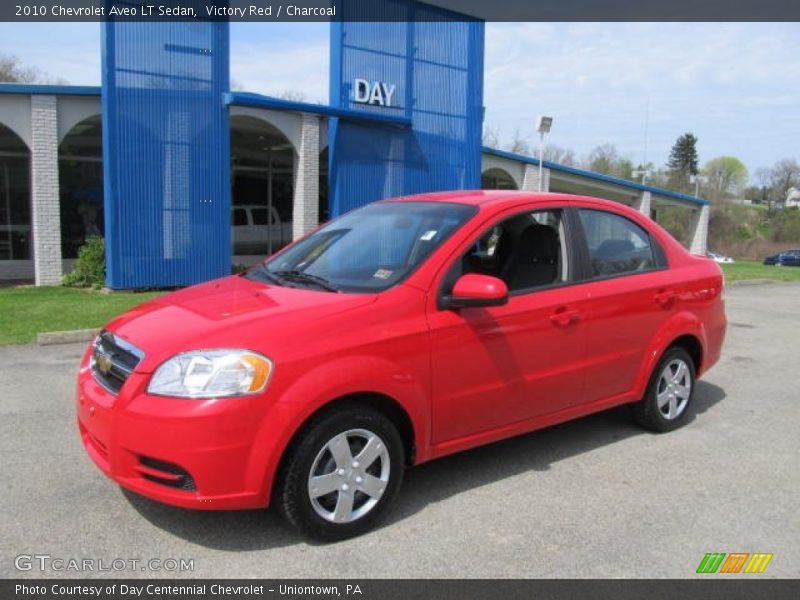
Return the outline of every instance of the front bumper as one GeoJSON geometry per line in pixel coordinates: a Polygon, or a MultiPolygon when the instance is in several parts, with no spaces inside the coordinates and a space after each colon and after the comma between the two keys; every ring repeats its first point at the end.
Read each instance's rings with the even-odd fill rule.
{"type": "Polygon", "coordinates": [[[147,497],[167,504],[194,509],[242,509],[267,507],[269,500],[269,487],[265,481],[265,474],[275,472],[258,455],[256,441],[265,411],[265,399],[260,396],[241,398],[190,400],[150,396],[145,391],[150,376],[133,372],[116,396],[97,383],[88,365],[88,351],[78,375],[77,398],[77,417],[81,440],[88,455],[107,476],[125,488],[147,497]]]}

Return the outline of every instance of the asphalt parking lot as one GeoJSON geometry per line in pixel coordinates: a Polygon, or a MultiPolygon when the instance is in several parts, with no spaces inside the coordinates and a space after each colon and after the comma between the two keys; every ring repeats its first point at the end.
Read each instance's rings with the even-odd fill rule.
{"type": "Polygon", "coordinates": [[[366,536],[333,545],[310,544],[287,528],[273,511],[194,512],[171,508],[123,492],[97,470],[81,448],[74,423],[73,385],[82,345],[0,347],[0,440],[3,488],[0,494],[0,577],[85,576],[93,573],[16,570],[17,555],[46,555],[67,559],[194,559],[194,571],[182,573],[119,571],[116,576],[389,578],[442,577],[695,577],[695,570],[706,552],[771,552],[775,558],[761,577],[796,577],[800,571],[800,467],[800,394],[797,387],[800,355],[800,284],[774,284],[731,287],[727,293],[729,329],[722,360],[697,387],[694,420],[683,429],[663,436],[643,432],[632,424],[624,407],[408,470],[403,488],[386,524],[366,536]]]}

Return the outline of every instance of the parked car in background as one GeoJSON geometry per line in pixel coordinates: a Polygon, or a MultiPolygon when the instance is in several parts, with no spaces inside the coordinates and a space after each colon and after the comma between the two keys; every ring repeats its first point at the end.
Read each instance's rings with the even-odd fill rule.
{"type": "Polygon", "coordinates": [[[718,263],[723,264],[730,264],[735,263],[735,260],[731,257],[723,255],[718,253],[712,252],[708,252],[707,257],[713,260],[718,263]]]}
{"type": "MultiPolygon", "coordinates": [[[[79,369],[76,406],[83,448],[102,472],[125,488],[161,502],[193,509],[250,509],[274,505],[290,523],[309,536],[331,541],[372,529],[397,495],[406,467],[628,403],[637,424],[657,432],[671,431],[689,422],[696,383],[719,359],[726,329],[722,271],[716,263],[692,255],[655,222],[621,203],[579,196],[501,191],[461,191],[413,196],[371,204],[336,219],[239,276],[224,277],[156,298],[112,320],[87,349],[79,369]]],[[[489,510],[482,513],[487,523],[504,517],[489,510]]]]}
{"type": "Polygon", "coordinates": [[[233,254],[238,255],[268,255],[289,244],[292,240],[292,221],[282,221],[276,208],[263,205],[233,205],[232,210],[232,236],[233,254]]]}
{"type": "Polygon", "coordinates": [[[795,266],[800,267],[800,249],[796,250],[790,250],[781,252],[777,254],[766,257],[763,262],[764,265],[787,266],[795,266]]]}

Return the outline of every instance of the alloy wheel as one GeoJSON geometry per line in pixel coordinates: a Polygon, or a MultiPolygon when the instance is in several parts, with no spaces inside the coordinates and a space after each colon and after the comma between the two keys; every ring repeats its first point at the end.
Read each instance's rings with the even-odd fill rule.
{"type": "Polygon", "coordinates": [[[668,420],[677,419],[684,411],[690,398],[692,384],[690,367],[681,359],[677,358],[668,362],[660,374],[656,390],[657,405],[662,417],[668,420]]]}
{"type": "Polygon", "coordinates": [[[324,445],[315,458],[308,476],[308,493],[313,508],[318,515],[329,522],[346,523],[355,521],[366,515],[376,506],[387,487],[391,469],[389,452],[385,443],[378,435],[365,429],[351,429],[335,436],[324,445]]]}

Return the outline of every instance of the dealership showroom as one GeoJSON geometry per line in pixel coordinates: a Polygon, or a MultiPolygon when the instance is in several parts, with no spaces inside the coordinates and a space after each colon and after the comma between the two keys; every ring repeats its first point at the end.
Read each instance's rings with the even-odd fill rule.
{"type": "Polygon", "coordinates": [[[293,101],[230,89],[228,25],[216,23],[188,32],[175,25],[163,27],[163,35],[182,43],[153,40],[141,25],[105,38],[102,86],[0,84],[0,280],[34,281],[38,285],[57,284],[70,269],[87,235],[105,235],[109,256],[108,287],[120,289],[181,286],[224,274],[233,265],[250,265],[345,211],[390,196],[444,189],[475,188],[561,192],[597,196],[633,206],[656,219],[661,206],[679,206],[692,213],[692,234],[684,242],[693,253],[705,254],[709,207],[703,199],[547,161],[481,146],[483,109],[483,23],[430,22],[415,24],[416,47],[412,53],[403,36],[386,36],[386,29],[398,24],[338,23],[332,25],[330,101],[327,105],[293,101]],[[153,174],[146,185],[125,178],[132,164],[153,174]],[[216,115],[212,127],[198,116],[210,110],[216,115]],[[138,119],[151,106],[157,107],[148,123],[138,119]],[[185,48],[209,49],[191,55],[185,48]],[[145,148],[146,160],[135,153],[145,148]]]}

